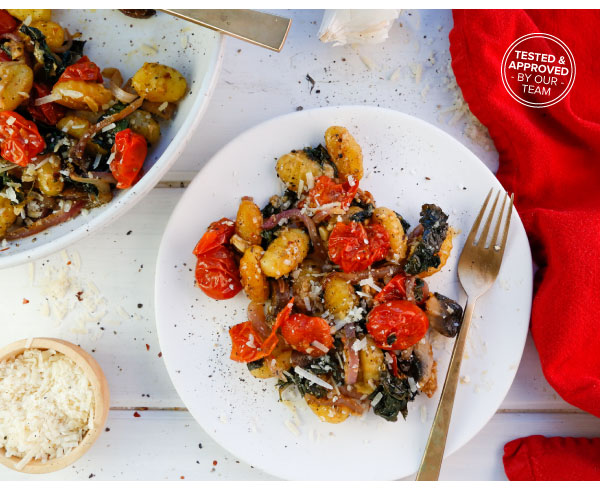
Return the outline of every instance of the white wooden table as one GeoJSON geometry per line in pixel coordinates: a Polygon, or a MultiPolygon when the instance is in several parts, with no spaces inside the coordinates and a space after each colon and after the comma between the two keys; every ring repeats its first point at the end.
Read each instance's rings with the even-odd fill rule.
{"type": "MultiPolygon", "coordinates": [[[[442,111],[453,103],[453,94],[447,90],[448,34],[453,22],[449,11],[404,11],[386,43],[366,48],[332,47],[321,44],[316,37],[322,11],[287,11],[294,21],[284,52],[276,54],[227,38],[221,76],[197,136],[165,180],[128,214],[104,230],[51,257],[33,264],[0,271],[0,345],[31,336],[54,336],[73,341],[93,353],[107,375],[112,394],[111,409],[106,431],[92,449],[75,465],[58,473],[38,477],[18,474],[0,466],[0,479],[223,479],[227,480],[270,479],[269,475],[247,465],[217,445],[189,415],[169,380],[160,352],[154,320],[153,299],[154,274],[157,251],[166,222],[187,183],[220,147],[241,131],[267,119],[291,111],[330,105],[359,104],[389,107],[412,114],[443,128],[477,154],[494,171],[497,167],[498,154],[473,142],[464,132],[464,119],[454,123],[453,114],[442,111]],[[60,322],[46,305],[45,273],[53,267],[68,272],[72,288],[61,301],[67,312],[60,322]],[[74,297],[80,289],[85,300],[100,302],[93,316],[74,297]],[[316,82],[312,92],[305,76],[309,74],[316,82]],[[418,84],[415,73],[419,65],[424,69],[418,84]]],[[[532,434],[586,436],[600,436],[600,420],[567,405],[544,380],[534,345],[528,338],[523,359],[510,392],[489,424],[470,443],[446,459],[441,478],[465,480],[505,479],[501,458],[504,444],[511,439],[532,434]]]]}

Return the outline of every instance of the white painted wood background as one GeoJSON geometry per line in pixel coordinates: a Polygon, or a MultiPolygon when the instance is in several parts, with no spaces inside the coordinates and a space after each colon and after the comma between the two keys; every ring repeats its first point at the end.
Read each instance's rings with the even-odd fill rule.
{"type": "MultiPolygon", "coordinates": [[[[243,130],[269,118],[301,108],[348,104],[378,105],[410,113],[439,126],[470,148],[493,170],[497,168],[497,152],[480,147],[463,134],[464,122],[448,125],[451,114],[441,115],[442,110],[452,104],[452,94],[447,91],[448,34],[453,22],[449,11],[404,11],[386,43],[356,51],[352,48],[324,46],[315,38],[323,11],[280,11],[294,20],[284,52],[276,54],[227,38],[221,76],[197,136],[163,182],[126,216],[106,229],[43,261],[0,271],[0,345],[31,336],[57,336],[77,343],[94,354],[108,377],[112,398],[107,428],[93,448],[73,466],[58,473],[41,476],[20,475],[0,466],[0,479],[44,480],[49,479],[213,479],[232,480],[271,479],[268,475],[245,464],[213,442],[188,413],[169,380],[160,352],[154,321],[153,296],[155,262],[160,239],[169,216],[186,184],[220,147],[243,130]],[[80,333],[84,309],[74,299],[65,318],[59,322],[45,311],[44,275],[51,267],[68,268],[73,290],[82,289],[85,295],[93,296],[90,280],[97,288],[107,314],[96,322],[87,318],[86,333],[80,333]],[[410,65],[420,62],[425,67],[421,81],[417,84],[410,65]],[[309,73],[316,82],[312,94],[305,76],[309,73]],[[375,63],[371,71],[361,59],[361,55],[375,63]],[[436,63],[431,66],[427,61],[432,52],[436,63]]],[[[544,380],[534,345],[528,338],[523,359],[510,392],[489,424],[468,444],[445,460],[442,479],[465,480],[505,479],[501,458],[504,443],[515,438],[532,434],[582,436],[600,436],[600,420],[565,403],[544,380]]]]}

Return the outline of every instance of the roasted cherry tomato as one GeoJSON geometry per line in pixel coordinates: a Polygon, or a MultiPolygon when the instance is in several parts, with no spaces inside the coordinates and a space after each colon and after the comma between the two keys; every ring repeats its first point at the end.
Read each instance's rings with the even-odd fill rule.
{"type": "Polygon", "coordinates": [[[197,244],[193,252],[197,259],[195,274],[197,284],[209,297],[219,300],[228,299],[236,295],[242,288],[238,267],[233,251],[228,247],[228,243],[235,230],[234,223],[230,220],[224,218],[216,222],[212,223],[197,244]]]}
{"type": "Polygon", "coordinates": [[[26,119],[17,113],[12,111],[2,111],[0,114],[0,142],[1,156],[6,160],[21,166],[27,166],[31,159],[41,152],[46,146],[44,141],[39,132],[35,123],[26,119]]]}
{"type": "Polygon", "coordinates": [[[34,82],[31,95],[27,109],[33,118],[35,120],[40,121],[46,124],[54,126],[59,120],[65,116],[66,112],[66,108],[53,102],[35,106],[35,100],[48,95],[52,92],[45,84],[34,82]]]}
{"type": "Polygon", "coordinates": [[[330,234],[328,244],[329,252],[329,256],[332,261],[341,267],[344,272],[352,272],[364,270],[373,263],[384,258],[389,250],[389,238],[384,228],[380,225],[376,224],[364,226],[358,222],[348,222],[350,223],[338,222],[330,234]]]}
{"type": "Polygon", "coordinates": [[[310,206],[315,207],[334,202],[340,202],[342,208],[347,210],[357,192],[359,184],[357,180],[353,180],[352,184],[348,181],[339,184],[327,176],[321,175],[316,181],[313,187],[309,192],[308,198],[310,206]]]}
{"type": "Polygon", "coordinates": [[[132,131],[129,128],[116,133],[115,140],[112,151],[116,155],[110,164],[110,169],[117,182],[117,188],[122,189],[131,187],[136,180],[139,173],[142,168],[147,152],[147,143],[145,138],[141,135],[132,131]]]}
{"type": "Polygon", "coordinates": [[[233,221],[227,218],[223,218],[220,220],[212,223],[197,244],[193,252],[196,257],[222,245],[227,244],[235,232],[235,225],[233,221]]]}
{"type": "Polygon", "coordinates": [[[367,318],[367,329],[373,338],[377,346],[383,349],[392,350],[403,350],[415,344],[424,337],[429,325],[428,317],[416,304],[403,300],[393,300],[377,306],[372,309],[367,318]]]}
{"type": "Polygon", "coordinates": [[[225,246],[221,246],[206,253],[198,256],[195,272],[196,282],[206,295],[214,299],[220,300],[227,299],[234,297],[242,288],[240,280],[239,271],[233,252],[225,246]]]}
{"type": "Polygon", "coordinates": [[[328,350],[333,347],[334,339],[330,332],[330,327],[324,319],[319,317],[313,317],[302,314],[292,314],[283,324],[281,328],[281,333],[284,338],[295,350],[316,357],[324,356],[327,352],[318,346],[313,345],[317,342],[328,350]]]}
{"type": "Polygon", "coordinates": [[[406,274],[400,273],[392,278],[374,298],[375,302],[379,303],[383,303],[388,301],[401,299],[402,300],[406,299],[406,274]]]}
{"type": "Polygon", "coordinates": [[[277,332],[289,317],[293,306],[293,298],[281,311],[277,316],[271,332],[267,338],[261,342],[260,337],[249,321],[238,324],[231,328],[229,332],[232,340],[232,349],[230,357],[233,360],[239,362],[251,362],[265,357],[271,354],[275,348],[278,342],[277,332]]]}
{"type": "Polygon", "coordinates": [[[18,25],[17,21],[4,9],[0,9],[0,34],[4,34],[9,33],[15,31],[18,25]]]}
{"type": "Polygon", "coordinates": [[[67,67],[59,78],[58,82],[69,80],[85,81],[101,83],[104,81],[99,67],[93,62],[89,60],[87,56],[82,56],[77,62],[67,67]]]}

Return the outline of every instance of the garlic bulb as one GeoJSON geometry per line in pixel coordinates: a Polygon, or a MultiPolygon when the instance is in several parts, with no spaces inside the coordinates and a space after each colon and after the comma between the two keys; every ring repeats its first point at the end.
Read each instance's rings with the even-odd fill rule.
{"type": "Polygon", "coordinates": [[[325,10],[321,26],[318,35],[319,39],[324,43],[333,42],[337,46],[348,44],[352,45],[381,43],[388,38],[388,33],[394,21],[402,11],[398,9],[368,9],[364,10],[344,9],[325,10]]]}

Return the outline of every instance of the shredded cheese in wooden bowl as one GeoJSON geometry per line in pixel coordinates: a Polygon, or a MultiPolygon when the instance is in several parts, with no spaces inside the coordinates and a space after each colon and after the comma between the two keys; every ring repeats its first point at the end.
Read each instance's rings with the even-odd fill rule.
{"type": "Polygon", "coordinates": [[[108,413],[108,389],[103,373],[94,359],[79,347],[57,339],[31,339],[17,342],[0,350],[0,462],[16,470],[31,473],[43,473],[60,469],[72,463],[88,449],[98,436],[108,413]]]}

